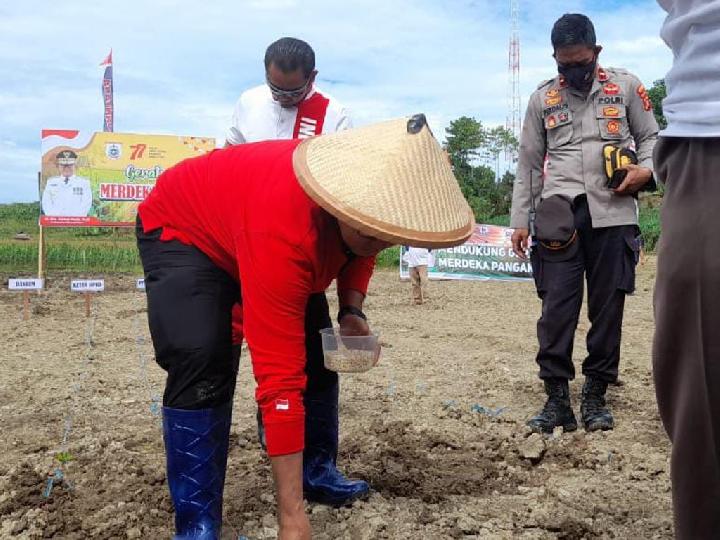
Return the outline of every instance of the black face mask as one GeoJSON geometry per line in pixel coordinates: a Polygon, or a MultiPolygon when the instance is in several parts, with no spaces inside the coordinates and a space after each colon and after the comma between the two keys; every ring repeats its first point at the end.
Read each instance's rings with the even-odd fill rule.
{"type": "Polygon", "coordinates": [[[583,65],[576,65],[576,64],[565,66],[558,64],[558,71],[565,79],[568,85],[581,91],[587,91],[591,88],[594,78],[597,61],[596,56],[590,63],[583,65]]]}

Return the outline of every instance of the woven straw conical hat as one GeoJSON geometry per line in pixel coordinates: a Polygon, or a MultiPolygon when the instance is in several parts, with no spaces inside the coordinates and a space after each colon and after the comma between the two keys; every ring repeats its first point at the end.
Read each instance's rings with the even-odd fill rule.
{"type": "Polygon", "coordinates": [[[305,140],[296,148],[293,160],[295,172],[302,187],[317,204],[341,221],[351,225],[363,234],[386,241],[423,247],[445,247],[462,244],[472,233],[474,226],[473,213],[463,196],[443,150],[433,136],[423,114],[409,118],[399,119],[305,140]]]}

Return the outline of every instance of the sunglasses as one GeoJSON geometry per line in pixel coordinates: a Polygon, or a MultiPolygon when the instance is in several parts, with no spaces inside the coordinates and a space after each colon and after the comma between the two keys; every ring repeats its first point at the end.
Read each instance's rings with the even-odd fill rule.
{"type": "Polygon", "coordinates": [[[266,83],[270,89],[271,93],[275,98],[294,99],[301,98],[306,92],[311,82],[309,78],[302,86],[294,89],[283,89],[276,86],[271,82],[266,75],[266,83]]]}

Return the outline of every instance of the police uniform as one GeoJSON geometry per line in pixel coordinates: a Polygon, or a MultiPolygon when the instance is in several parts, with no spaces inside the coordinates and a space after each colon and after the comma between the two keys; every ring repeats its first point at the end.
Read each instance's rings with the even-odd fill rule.
{"type": "Polygon", "coordinates": [[[639,166],[652,169],[652,155],[658,129],[647,92],[639,79],[625,70],[610,68],[598,68],[590,91],[586,94],[569,86],[562,76],[543,82],[530,97],[522,133],[517,174],[513,192],[511,228],[528,228],[531,205],[531,190],[537,202],[557,194],[571,200],[579,249],[565,260],[549,260],[537,246],[532,247],[531,257],[537,290],[543,304],[538,326],[540,379],[571,379],[575,377],[572,356],[574,334],[583,300],[583,274],[588,282],[588,310],[591,327],[587,337],[588,355],[583,364],[583,374],[608,383],[617,380],[622,322],[625,295],[634,291],[635,269],[640,246],[636,197],[618,195],[608,188],[604,166],[603,147],[608,144],[635,149],[639,166]]]}
{"type": "MultiPolygon", "coordinates": [[[[69,176],[56,176],[48,179],[42,196],[42,209],[45,216],[63,216],[72,217],[81,216],[86,217],[92,205],[92,192],[89,180],[85,178],[73,175],[69,176]]],[[[75,153],[69,150],[64,150],[57,154],[57,165],[75,165],[77,157],[75,153]]]]}

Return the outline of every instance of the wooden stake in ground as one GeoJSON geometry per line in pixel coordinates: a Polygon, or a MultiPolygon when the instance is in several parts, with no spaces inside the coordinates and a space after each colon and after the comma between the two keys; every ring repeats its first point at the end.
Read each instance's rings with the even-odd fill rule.
{"type": "Polygon", "coordinates": [[[95,293],[104,291],[104,279],[97,279],[95,280],[71,280],[71,291],[83,293],[85,301],[85,314],[86,318],[89,318],[91,313],[91,293],[95,293]]]}
{"type": "Polygon", "coordinates": [[[30,313],[30,297],[29,295],[31,290],[41,290],[44,284],[44,280],[36,278],[28,278],[22,279],[14,278],[8,280],[8,290],[18,290],[23,291],[23,320],[28,320],[30,313]]]}

